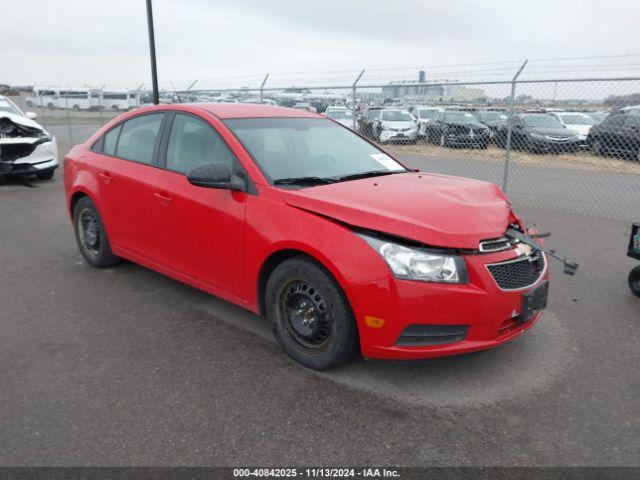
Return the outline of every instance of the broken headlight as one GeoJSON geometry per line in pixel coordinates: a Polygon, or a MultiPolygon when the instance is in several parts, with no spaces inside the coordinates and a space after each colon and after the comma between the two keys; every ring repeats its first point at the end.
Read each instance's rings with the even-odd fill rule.
{"type": "Polygon", "coordinates": [[[358,235],[377,251],[386,262],[396,278],[428,282],[445,283],[468,283],[468,278],[465,261],[460,256],[426,250],[412,247],[362,234],[358,235]]]}
{"type": "Polygon", "coordinates": [[[47,132],[43,131],[38,135],[39,141],[39,143],[44,143],[49,142],[53,140],[53,136],[47,132]]]}

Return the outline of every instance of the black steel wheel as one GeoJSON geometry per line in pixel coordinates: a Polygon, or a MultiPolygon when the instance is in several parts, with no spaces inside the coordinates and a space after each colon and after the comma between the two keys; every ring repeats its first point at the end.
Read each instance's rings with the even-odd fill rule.
{"type": "Polygon", "coordinates": [[[640,296],[640,265],[633,268],[629,274],[628,280],[629,286],[631,290],[636,296],[640,296]]]}
{"type": "Polygon", "coordinates": [[[331,328],[332,318],[327,313],[327,308],[323,297],[313,286],[304,281],[294,280],[282,288],[278,297],[278,308],[284,322],[286,330],[290,337],[305,348],[314,351],[322,351],[328,343],[331,335],[331,328]]]}
{"type": "Polygon", "coordinates": [[[291,258],[278,265],[271,274],[267,283],[265,294],[265,304],[267,317],[271,320],[276,339],[286,353],[298,363],[316,370],[325,370],[336,367],[350,360],[358,351],[357,329],[349,303],[337,282],[325,269],[308,257],[301,256],[291,258]]]}
{"type": "Polygon", "coordinates": [[[75,206],[73,215],[76,240],[81,253],[88,263],[93,266],[102,268],[110,266],[118,262],[119,258],[112,253],[104,226],[100,216],[93,202],[87,197],[82,197],[75,206]]]}

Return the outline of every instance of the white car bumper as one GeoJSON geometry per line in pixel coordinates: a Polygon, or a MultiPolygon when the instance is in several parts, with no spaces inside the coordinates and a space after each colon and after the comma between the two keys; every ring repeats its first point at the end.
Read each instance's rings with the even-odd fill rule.
{"type": "Polygon", "coordinates": [[[37,145],[33,151],[29,155],[18,158],[12,161],[4,161],[0,160],[0,175],[15,174],[32,174],[47,170],[52,170],[57,168],[59,164],[57,142],[54,136],[51,141],[45,142],[37,145]]]}
{"type": "Polygon", "coordinates": [[[383,142],[398,140],[416,140],[418,132],[418,128],[414,128],[402,131],[384,130],[380,133],[380,141],[383,142]]]}

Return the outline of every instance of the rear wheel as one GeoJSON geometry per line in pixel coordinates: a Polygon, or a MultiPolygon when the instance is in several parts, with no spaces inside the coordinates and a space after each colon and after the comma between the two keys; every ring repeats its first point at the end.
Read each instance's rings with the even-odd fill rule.
{"type": "Polygon", "coordinates": [[[106,232],[100,216],[94,204],[89,198],[85,196],[78,201],[73,211],[74,229],[77,243],[81,253],[88,263],[95,267],[103,268],[111,266],[119,262],[119,258],[112,253],[106,232]]]}
{"type": "Polygon", "coordinates": [[[280,264],[272,273],[267,283],[265,299],[267,316],[271,321],[276,339],[286,353],[297,362],[307,367],[317,370],[325,370],[337,367],[353,358],[358,351],[357,330],[351,309],[343,292],[333,277],[309,258],[295,257],[280,264]]]}
{"type": "Polygon", "coordinates": [[[629,286],[631,290],[636,296],[640,296],[640,266],[636,266],[636,267],[632,269],[629,275],[628,280],[629,286]]]}

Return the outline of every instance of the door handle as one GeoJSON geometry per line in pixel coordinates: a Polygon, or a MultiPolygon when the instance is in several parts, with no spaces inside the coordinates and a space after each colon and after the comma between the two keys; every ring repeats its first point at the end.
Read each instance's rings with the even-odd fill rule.
{"type": "Polygon", "coordinates": [[[99,175],[101,177],[104,184],[110,184],[112,181],[112,177],[110,173],[106,171],[102,171],[104,172],[100,172],[99,175]]]}
{"type": "Polygon", "coordinates": [[[166,206],[170,205],[171,201],[172,203],[172,197],[167,194],[163,192],[157,192],[155,193],[154,194],[154,198],[155,197],[160,201],[161,205],[166,206]]]}

